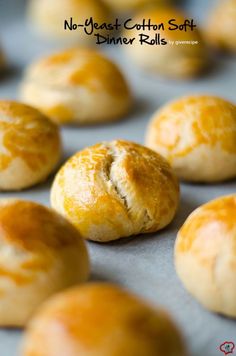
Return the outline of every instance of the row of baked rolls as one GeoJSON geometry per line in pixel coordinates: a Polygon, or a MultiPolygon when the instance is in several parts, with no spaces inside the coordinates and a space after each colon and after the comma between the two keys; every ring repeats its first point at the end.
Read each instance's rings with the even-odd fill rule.
{"type": "MultiPolygon", "coordinates": [[[[24,356],[36,355],[41,356],[65,355],[74,356],[79,354],[88,355],[115,355],[125,351],[126,355],[154,356],[161,355],[185,355],[184,347],[178,332],[166,313],[150,306],[137,298],[117,287],[105,284],[92,284],[73,289],[60,294],[54,297],[40,307],[30,323],[25,336],[22,350],[24,356]]],[[[175,245],[175,260],[177,272],[187,289],[204,305],[211,310],[232,317],[236,316],[235,290],[234,286],[235,272],[235,229],[236,195],[219,198],[200,207],[190,215],[179,232],[175,245]]]]}
{"type": "MultiPolygon", "coordinates": [[[[123,200],[127,199],[128,209],[133,212],[134,207],[129,207],[130,194],[135,187],[126,188],[125,176],[113,177],[116,166],[119,175],[127,159],[132,158],[133,162],[133,171],[136,164],[135,176],[131,176],[130,169],[127,163],[126,170],[126,176],[131,180],[137,179],[141,171],[151,169],[156,165],[156,169],[151,173],[158,172],[160,165],[166,165],[165,158],[173,168],[177,176],[181,179],[193,182],[205,182],[210,183],[235,178],[236,174],[236,108],[233,103],[218,97],[207,95],[194,95],[181,98],[167,104],[156,112],[148,125],[146,137],[146,145],[156,152],[148,151],[143,147],[123,141],[98,145],[80,152],[73,157],[58,174],[58,177],[65,175],[67,179],[71,179],[67,172],[71,172],[71,162],[80,162],[74,166],[74,176],[83,174],[87,163],[88,175],[86,179],[94,172],[88,167],[94,166],[97,170],[101,169],[108,182],[113,179],[116,185],[121,183],[120,193],[123,200]],[[96,158],[100,165],[96,165],[96,158]],[[82,158],[87,154],[86,160],[82,158]],[[118,157],[121,152],[122,156],[118,157]]],[[[20,103],[9,101],[0,101],[0,130],[2,137],[0,160],[0,190],[17,190],[26,188],[45,180],[56,167],[61,155],[61,141],[58,127],[48,118],[36,109],[20,103]]],[[[52,198],[58,202],[69,192],[60,190],[60,198],[52,198]]],[[[59,211],[65,211],[69,209],[69,202],[66,207],[60,204],[59,211]]],[[[63,180],[56,178],[54,187],[63,180]]],[[[145,186],[140,176],[139,184],[145,186]]],[[[147,221],[149,215],[143,212],[147,221]]],[[[97,184],[94,178],[93,185],[97,184]]],[[[92,186],[89,181],[88,187],[92,186]]]]}
{"type": "MultiPolygon", "coordinates": [[[[92,36],[87,36],[82,29],[71,31],[65,31],[63,25],[65,20],[69,21],[72,16],[75,23],[83,24],[86,20],[92,17],[94,21],[100,24],[114,21],[115,15],[111,13],[110,8],[116,12],[132,11],[140,8],[144,8],[134,15],[134,23],[139,23],[140,19],[151,19],[153,23],[159,23],[168,21],[171,19],[176,19],[178,24],[183,24],[184,20],[192,17],[170,5],[171,1],[163,0],[87,0],[60,0],[60,7],[57,6],[57,0],[29,0],[28,12],[29,18],[33,26],[37,27],[38,31],[44,34],[47,39],[49,38],[78,44],[95,44],[95,38],[92,36]]],[[[236,0],[226,0],[222,2],[220,1],[211,9],[203,31],[205,41],[214,47],[236,53],[236,47],[235,37],[236,31],[236,0]]],[[[187,66],[184,76],[196,74],[203,67],[204,59],[201,60],[201,53],[205,59],[205,54],[202,48],[202,44],[198,45],[188,45],[170,46],[165,57],[167,60],[167,54],[170,54],[170,60],[175,60],[170,72],[166,74],[171,75],[178,60],[178,56],[180,53],[180,64],[182,61],[182,73],[184,68],[184,57],[190,56],[189,62],[185,62],[187,66]]],[[[159,32],[169,40],[197,40],[202,42],[197,30],[185,32],[184,31],[168,31],[168,22],[165,31],[159,32]],[[174,32],[177,34],[176,39],[174,32]]],[[[141,65],[144,60],[147,65],[148,59],[144,57],[144,52],[151,50],[149,47],[158,47],[156,46],[142,46],[139,51],[140,59],[135,53],[131,53],[141,65]]],[[[154,61],[161,61],[161,56],[158,55],[159,50],[154,58],[149,57],[149,68],[151,63],[153,67],[158,68],[158,63],[155,67],[154,61]]],[[[104,35],[108,34],[108,31],[99,29],[95,32],[104,35]]],[[[176,66],[178,75],[181,74],[180,67],[181,64],[176,66]]],[[[162,62],[163,67],[168,69],[169,63],[162,62]]],[[[153,36],[154,32],[149,30],[147,34],[153,36]]],[[[134,47],[130,45],[130,50],[134,47]]]]}
{"type": "MultiPolygon", "coordinates": [[[[132,60],[145,69],[173,78],[191,78],[200,74],[209,67],[209,57],[206,45],[207,42],[215,47],[236,53],[236,0],[228,0],[220,4],[213,10],[202,36],[197,27],[191,31],[169,30],[169,19],[175,19],[177,24],[183,24],[188,17],[185,13],[173,7],[167,6],[152,7],[143,10],[134,16],[132,24],[139,24],[144,20],[151,20],[153,24],[164,24],[165,28],[157,31],[147,29],[142,31],[142,36],[147,38],[147,42],[151,42],[158,35],[167,41],[167,45],[151,45],[140,42],[140,31],[135,28],[125,31],[122,35],[128,38],[136,38],[132,45],[125,47],[126,52],[132,60]]],[[[104,116],[104,111],[97,110],[99,118],[93,118],[94,110],[90,118],[80,118],[75,117],[74,112],[78,106],[76,102],[81,95],[75,91],[77,85],[81,84],[82,74],[77,75],[75,80],[66,77],[54,80],[49,70],[61,71],[65,72],[90,61],[87,49],[87,59],[82,49],[81,54],[83,61],[74,55],[74,60],[70,64],[65,53],[61,56],[60,64],[56,61],[49,61],[51,63],[50,70],[45,68],[42,61],[33,66],[27,77],[32,88],[26,90],[26,99],[35,102],[35,96],[40,95],[42,105],[49,110],[54,100],[56,103],[63,91],[72,91],[68,97],[64,94],[64,103],[51,110],[55,110],[52,116],[62,115],[62,122],[79,121],[100,121],[100,115],[104,116]],[[40,77],[44,78],[41,84],[40,77]],[[52,84],[54,90],[49,88],[52,84]],[[45,99],[49,96],[49,100],[45,99]]],[[[77,43],[95,42],[95,37],[85,35],[84,31],[65,31],[62,25],[65,18],[77,14],[76,20],[80,19],[81,23],[92,16],[94,21],[99,23],[111,21],[109,17],[109,12],[104,4],[97,3],[98,0],[77,0],[63,1],[60,7],[54,5],[56,0],[30,1],[30,15],[36,25],[54,37],[69,39],[73,40],[77,43]]],[[[113,85],[112,90],[114,94],[114,83],[118,82],[116,89],[115,97],[125,94],[122,99],[110,106],[111,118],[107,120],[112,120],[114,107],[127,107],[128,99],[127,89],[124,83],[121,87],[122,79],[118,78],[117,71],[111,68],[111,64],[94,56],[94,63],[88,63],[86,78],[91,71],[95,81],[102,82],[100,68],[108,67],[107,74],[115,80],[110,81],[113,85]],[[125,106],[125,96],[127,101],[125,106]]],[[[7,66],[1,51],[0,56],[0,70],[7,66]]],[[[96,96],[97,103],[106,102],[108,98],[96,96]]],[[[135,5],[136,1],[124,2],[127,6],[135,5]]],[[[107,34],[105,30],[96,30],[101,34],[107,34]]],[[[82,105],[87,95],[82,93],[82,105]]],[[[91,114],[86,107],[85,117],[91,114]]],[[[145,3],[145,0],[137,0],[137,4],[145,3]]],[[[120,115],[120,108],[115,116],[120,115]]],[[[155,0],[146,0],[150,2],[155,3],[155,0]]],[[[87,97],[89,102],[92,93],[87,97]]],[[[110,3],[114,0],[106,0],[110,3]]],[[[121,109],[122,113],[127,109],[121,109]]]]}
{"type": "MultiPolygon", "coordinates": [[[[205,70],[209,63],[208,53],[206,47],[199,31],[196,27],[191,31],[177,31],[169,30],[169,19],[175,19],[180,24],[184,24],[187,15],[176,9],[171,7],[164,6],[160,8],[153,8],[143,11],[136,15],[128,25],[135,28],[126,30],[120,35],[129,39],[136,38],[130,45],[125,46],[125,51],[132,60],[146,69],[151,70],[160,74],[175,78],[191,78],[200,74],[205,70]],[[142,24],[145,18],[146,23],[151,20],[152,24],[164,24],[165,28],[157,31],[152,29],[137,30],[134,24],[142,24]],[[149,45],[139,41],[146,36],[149,42],[155,39],[157,33],[168,42],[166,45],[149,45]],[[194,45],[187,43],[183,43],[183,41],[195,41],[194,45]],[[179,44],[174,44],[177,39],[179,44]]],[[[56,100],[56,95],[52,96],[47,90],[62,90],[65,85],[72,90],[75,85],[81,84],[81,78],[83,85],[85,79],[78,75],[73,75],[72,70],[77,71],[81,71],[80,66],[85,65],[87,70],[86,75],[86,84],[93,77],[96,85],[96,81],[99,80],[108,65],[107,73],[111,75],[106,81],[114,86],[117,81],[120,81],[116,74],[109,70],[109,64],[103,60],[91,50],[78,49],[73,51],[73,57],[71,51],[64,51],[61,56],[56,56],[57,60],[49,57],[35,63],[28,72],[26,78],[26,82],[32,85],[26,92],[26,98],[40,95],[41,100],[39,101],[49,105],[52,99],[56,100]],[[89,53],[93,53],[93,61],[89,61],[89,53]],[[71,78],[76,78],[76,81],[68,78],[71,72],[71,78]],[[47,96],[50,96],[50,100],[46,101],[47,96]],[[61,77],[56,74],[62,72],[61,77]]],[[[79,38],[84,38],[83,31],[65,32],[61,25],[58,35],[61,31],[70,38],[74,36],[78,33],[79,38]]],[[[116,95],[123,92],[121,87],[115,87],[116,95]]],[[[39,8],[45,1],[41,2],[35,2],[39,8]]],[[[95,43],[95,37],[91,36],[86,36],[93,39],[95,43]]],[[[112,35],[117,37],[120,36],[116,33],[112,35]]]]}
{"type": "MultiPolygon", "coordinates": [[[[71,43],[79,45],[95,45],[95,37],[86,35],[81,27],[71,31],[67,31],[64,28],[64,21],[67,20],[70,24],[70,18],[73,18],[73,24],[83,24],[92,17],[94,23],[100,24],[113,22],[117,16],[122,17],[122,12],[125,11],[135,10],[144,6],[166,4],[169,0],[97,0],[60,0],[60,7],[57,6],[57,0],[41,0],[40,2],[36,0],[30,0],[28,6],[28,17],[33,28],[36,28],[37,32],[47,39],[53,40],[58,42],[71,43]],[[113,11],[119,13],[117,14],[113,13],[113,11]]],[[[95,31],[101,35],[109,34],[105,29],[100,29],[95,31]]]]}
{"type": "MultiPolygon", "coordinates": [[[[1,245],[0,288],[2,293],[0,306],[1,312],[0,324],[5,326],[24,325],[38,306],[49,296],[62,289],[85,280],[88,276],[89,265],[87,252],[78,230],[62,217],[51,210],[35,203],[15,200],[2,200],[0,204],[1,245]],[[18,309],[12,313],[8,313],[12,304],[18,309]]],[[[235,273],[235,227],[236,197],[233,195],[215,200],[198,209],[189,217],[178,235],[175,252],[177,271],[187,288],[205,305],[212,310],[235,317],[235,303],[234,288],[231,288],[235,273]],[[201,289],[197,287],[201,279],[201,289]]]]}
{"type": "MultiPolygon", "coordinates": [[[[113,356],[113,350],[127,348],[127,354],[133,355],[138,348],[140,355],[162,355],[164,347],[167,355],[184,355],[184,348],[178,333],[167,315],[161,311],[150,307],[137,299],[123,292],[119,288],[105,285],[91,285],[68,291],[45,304],[30,324],[24,347],[24,355],[30,355],[36,346],[36,355],[60,355],[75,356],[79,350],[89,356],[92,348],[97,356],[105,353],[113,356]],[[55,342],[59,329],[67,329],[66,334],[60,334],[60,343],[55,342]],[[87,327],[83,320],[89,320],[89,348],[87,342],[86,334],[87,327]],[[97,322],[102,322],[103,328],[97,328],[97,322]],[[116,329],[120,330],[120,336],[116,337],[116,329]],[[111,342],[107,343],[108,334],[111,342]],[[40,344],[35,343],[36,337],[40,344]]],[[[5,326],[20,326],[25,325],[43,301],[56,292],[87,279],[89,268],[88,254],[77,229],[55,212],[36,203],[10,199],[0,201],[1,250],[0,279],[0,325],[5,326]]],[[[236,195],[216,199],[199,208],[189,217],[180,231],[176,240],[175,255],[177,272],[188,290],[209,309],[235,317],[235,298],[233,284],[235,276],[235,229],[236,195]]]]}

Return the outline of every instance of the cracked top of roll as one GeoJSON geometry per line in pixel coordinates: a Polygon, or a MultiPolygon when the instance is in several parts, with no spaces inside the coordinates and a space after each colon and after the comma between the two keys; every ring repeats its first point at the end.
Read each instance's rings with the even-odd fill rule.
{"type": "Polygon", "coordinates": [[[51,194],[51,204],[57,211],[67,217],[79,230],[84,238],[96,241],[105,242],[142,233],[154,232],[168,225],[174,217],[178,205],[179,195],[179,187],[178,182],[171,168],[163,157],[149,149],[138,144],[121,140],[100,143],[82,150],[70,158],[58,173],[53,184],[51,194]]]}

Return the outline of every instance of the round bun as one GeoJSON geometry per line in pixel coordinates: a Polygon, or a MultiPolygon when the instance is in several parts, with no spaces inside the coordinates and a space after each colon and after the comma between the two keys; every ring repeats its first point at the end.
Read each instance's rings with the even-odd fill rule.
{"type": "Polygon", "coordinates": [[[114,0],[104,0],[105,3],[115,11],[122,12],[124,12],[136,10],[140,8],[149,6],[152,5],[161,4],[171,1],[169,0],[118,0],[120,1],[114,0]]]}
{"type": "Polygon", "coordinates": [[[208,96],[199,96],[198,95],[184,97],[168,104],[154,114],[147,130],[146,141],[146,145],[164,156],[173,167],[176,173],[181,179],[194,182],[215,182],[230,179],[236,176],[236,107],[231,103],[218,97],[208,96]]]}
{"type": "Polygon", "coordinates": [[[137,297],[114,285],[102,283],[84,285],[57,295],[43,305],[31,322],[26,333],[23,344],[22,356],[76,356],[80,355],[87,356],[109,356],[113,355],[140,356],[185,356],[185,349],[178,330],[166,312],[151,306],[137,297]]]}
{"type": "MultiPolygon", "coordinates": [[[[69,43],[73,43],[77,45],[95,45],[96,41],[95,37],[87,35],[81,26],[71,31],[68,26],[65,30],[64,26],[65,20],[71,25],[70,21],[71,17],[73,20],[72,24],[78,24],[83,25],[87,19],[93,18],[94,22],[100,23],[108,22],[110,18],[109,12],[103,1],[97,0],[60,0],[60,5],[58,5],[58,0],[30,0],[28,8],[28,17],[33,26],[48,39],[69,43]]],[[[104,30],[96,30],[96,33],[104,34],[104,30]]]]}
{"type": "Polygon", "coordinates": [[[70,123],[87,124],[114,121],[127,113],[131,105],[132,100],[128,86],[122,74],[116,65],[101,54],[93,50],[77,49],[71,49],[41,59],[32,65],[26,72],[21,92],[21,96],[24,101],[39,108],[52,119],[58,123],[63,124],[70,123]]]}
{"type": "Polygon", "coordinates": [[[185,14],[174,8],[165,6],[166,7],[158,7],[142,10],[133,20],[129,25],[138,24],[142,24],[144,18],[147,24],[150,18],[152,24],[164,24],[165,29],[155,30],[146,29],[141,31],[135,29],[131,30],[126,30],[125,36],[129,38],[136,38],[132,45],[125,47],[126,52],[132,60],[145,69],[155,72],[159,74],[173,78],[189,78],[197,76],[205,69],[208,62],[206,48],[197,29],[196,28],[192,31],[169,30],[169,20],[176,19],[175,24],[183,24],[188,16],[185,14]],[[154,39],[157,34],[160,34],[161,38],[167,41],[167,45],[155,44],[153,45],[141,43],[141,35],[149,42],[154,39]],[[169,41],[179,42],[182,41],[197,41],[197,44],[192,45],[190,44],[179,43],[170,44],[169,41]],[[150,36],[147,38],[144,36],[150,36]]]}
{"type": "Polygon", "coordinates": [[[105,242],[142,233],[154,232],[163,228],[171,222],[177,209],[179,197],[179,185],[168,163],[158,154],[140,145],[126,141],[119,140],[115,141],[99,143],[76,154],[67,161],[55,178],[51,193],[51,204],[57,211],[68,218],[79,230],[84,238],[96,241],[105,242]]]}
{"type": "Polygon", "coordinates": [[[61,152],[61,142],[58,127],[37,110],[31,107],[12,101],[0,101],[0,133],[1,137],[0,152],[0,190],[18,190],[29,187],[46,179],[56,166],[59,160],[61,152]]]}
{"type": "Polygon", "coordinates": [[[236,194],[228,196],[221,197],[207,203],[194,211],[187,219],[178,234],[175,246],[175,262],[177,273],[182,282],[188,291],[201,303],[207,308],[215,312],[221,313],[228,316],[236,317],[236,288],[235,284],[236,272],[236,194]]]}
{"type": "Polygon", "coordinates": [[[212,11],[209,17],[206,27],[206,38],[210,44],[218,49],[236,53],[236,35],[235,37],[236,31],[236,0],[226,0],[222,1],[219,1],[216,6],[212,11]]]}
{"type": "Polygon", "coordinates": [[[0,326],[24,326],[35,310],[44,300],[56,292],[73,285],[86,280],[88,276],[89,264],[87,251],[83,240],[76,229],[65,219],[50,209],[33,202],[9,199],[0,200],[0,227],[1,231],[0,240],[0,326]]]}

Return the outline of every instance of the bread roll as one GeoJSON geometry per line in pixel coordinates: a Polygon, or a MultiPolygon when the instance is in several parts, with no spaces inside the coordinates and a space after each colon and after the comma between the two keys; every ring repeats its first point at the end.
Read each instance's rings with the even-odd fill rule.
{"type": "Polygon", "coordinates": [[[179,197],[179,188],[178,183],[170,167],[163,157],[140,145],[128,141],[116,140],[117,141],[99,143],[83,150],[71,157],[61,169],[54,180],[51,193],[51,203],[53,208],[66,217],[78,228],[84,238],[101,242],[105,242],[133,235],[157,231],[163,228],[171,222],[177,209],[179,197]]]}
{"type": "MultiPolygon", "coordinates": [[[[72,24],[83,25],[87,19],[93,18],[93,21],[101,24],[105,22],[109,22],[110,18],[109,10],[105,5],[103,1],[97,0],[60,0],[60,2],[57,0],[30,0],[28,7],[28,17],[33,26],[35,26],[39,33],[43,34],[48,39],[65,42],[66,43],[73,43],[77,45],[95,45],[96,41],[94,36],[85,34],[83,27],[78,27],[71,31],[67,27],[65,31],[64,25],[66,19],[70,25],[70,20],[72,17],[72,24]]],[[[104,30],[97,30],[96,33],[104,34],[104,30]]]]}
{"type": "Polygon", "coordinates": [[[210,44],[218,49],[228,51],[236,54],[236,0],[224,0],[222,1],[218,1],[217,5],[213,8],[206,25],[206,38],[210,44]]]}
{"type": "Polygon", "coordinates": [[[184,180],[194,182],[206,182],[208,183],[221,181],[232,178],[236,176],[236,109],[235,105],[223,99],[208,95],[196,95],[192,96],[187,96],[176,100],[166,105],[155,113],[147,129],[146,141],[146,145],[164,156],[173,167],[177,175],[184,180]]]}
{"type": "Polygon", "coordinates": [[[65,219],[51,210],[43,206],[33,202],[13,199],[0,200],[0,227],[1,231],[0,242],[0,326],[24,326],[35,310],[45,299],[56,292],[73,285],[86,280],[88,276],[89,264],[86,247],[77,230],[65,219]]]}
{"type": "Polygon", "coordinates": [[[229,316],[236,317],[236,288],[235,284],[236,272],[236,194],[218,198],[203,205],[193,212],[187,219],[178,234],[175,246],[175,262],[177,273],[182,282],[188,291],[202,304],[209,310],[229,316]]]}
{"type": "Polygon", "coordinates": [[[144,7],[162,4],[167,2],[167,3],[171,1],[169,0],[118,0],[120,1],[114,0],[104,0],[105,3],[109,6],[115,11],[122,12],[133,11],[138,9],[144,7]]]}
{"type": "Polygon", "coordinates": [[[174,24],[182,25],[189,16],[174,8],[165,6],[166,7],[156,7],[140,11],[129,25],[130,28],[136,24],[142,24],[144,18],[147,25],[150,18],[152,24],[159,25],[163,24],[165,28],[156,30],[152,29],[137,30],[137,29],[128,30],[123,34],[129,38],[136,37],[132,45],[128,45],[124,47],[128,56],[136,63],[145,69],[172,78],[182,79],[185,78],[191,78],[201,74],[203,70],[207,67],[208,61],[208,55],[200,34],[196,27],[192,32],[189,28],[186,32],[183,30],[169,30],[169,27],[174,28],[168,22],[175,19],[174,24]],[[165,45],[160,44],[161,39],[166,40],[167,44],[165,45]],[[154,44],[150,44],[153,39],[154,44]],[[140,40],[144,41],[141,44],[140,40]],[[158,40],[158,33],[160,37],[158,40]],[[196,44],[189,44],[194,42],[196,44]],[[169,41],[173,42],[172,45],[169,41]]]}
{"type": "Polygon", "coordinates": [[[0,190],[18,190],[29,187],[46,179],[56,166],[59,160],[61,152],[61,145],[59,131],[56,125],[51,122],[48,118],[35,109],[17,102],[11,101],[0,101],[0,133],[1,137],[0,152],[0,190]]]}
{"type": "Polygon", "coordinates": [[[151,306],[137,297],[114,285],[102,283],[98,284],[87,284],[60,294],[45,303],[31,322],[24,338],[22,356],[76,356],[80,355],[87,356],[114,356],[118,355],[133,356],[185,356],[185,349],[178,330],[166,312],[151,306]]]}
{"type": "Polygon", "coordinates": [[[76,123],[79,124],[94,124],[102,122],[110,122],[118,119],[127,113],[131,105],[132,100],[128,86],[122,74],[116,65],[111,61],[101,54],[93,50],[77,49],[71,49],[41,59],[32,64],[26,72],[22,87],[21,94],[22,100],[39,108],[53,120],[60,124],[76,123]]]}

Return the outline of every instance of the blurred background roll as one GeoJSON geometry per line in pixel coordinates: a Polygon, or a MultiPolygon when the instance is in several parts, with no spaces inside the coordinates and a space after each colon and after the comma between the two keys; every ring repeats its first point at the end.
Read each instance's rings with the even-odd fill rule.
{"type": "Polygon", "coordinates": [[[104,0],[105,3],[110,6],[113,11],[120,13],[124,13],[128,11],[128,12],[136,10],[142,7],[144,7],[156,5],[163,4],[171,2],[171,0],[104,0]]]}
{"type": "MultiPolygon", "coordinates": [[[[106,5],[101,0],[59,0],[61,1],[53,0],[30,0],[28,7],[28,16],[32,24],[38,31],[40,33],[49,39],[85,45],[94,44],[94,36],[88,36],[84,33],[82,28],[72,31],[64,31],[64,21],[68,20],[72,17],[75,24],[83,24],[87,18],[92,17],[94,21],[100,23],[109,21],[109,11],[106,5]]],[[[103,30],[98,32],[102,34],[103,30]]]]}
{"type": "Polygon", "coordinates": [[[94,124],[102,122],[111,122],[121,118],[128,112],[132,104],[132,99],[129,87],[124,76],[116,64],[111,60],[102,54],[92,49],[87,49],[75,48],[50,55],[36,61],[27,69],[25,75],[21,88],[21,97],[23,101],[36,107],[46,114],[54,121],[60,124],[94,124]]]}
{"type": "Polygon", "coordinates": [[[208,56],[206,48],[198,28],[194,28],[192,32],[188,27],[187,31],[173,30],[169,30],[169,20],[175,19],[175,24],[184,24],[185,20],[192,18],[187,14],[168,5],[163,7],[156,7],[140,11],[133,19],[132,24],[140,24],[145,18],[146,24],[150,18],[152,23],[157,25],[163,23],[165,28],[157,30],[151,29],[147,29],[140,31],[136,29],[124,31],[124,35],[129,38],[136,37],[132,45],[125,47],[125,50],[130,59],[142,68],[158,74],[172,78],[190,78],[195,77],[202,73],[206,68],[208,64],[208,56]],[[160,39],[165,39],[167,43],[163,45],[159,43],[149,44],[140,42],[141,36],[149,43],[156,38],[160,33],[160,39]],[[187,41],[186,44],[182,42],[187,41]]]}
{"type": "Polygon", "coordinates": [[[58,295],[46,302],[33,319],[26,332],[22,349],[22,356],[83,356],[119,356],[123,354],[127,356],[186,356],[185,347],[178,329],[168,314],[162,309],[153,307],[146,302],[131,293],[124,290],[118,286],[106,283],[93,283],[71,289],[58,295]]]}
{"type": "Polygon", "coordinates": [[[209,17],[206,24],[206,37],[210,45],[220,50],[231,52],[236,54],[236,0],[219,0],[210,12],[209,17]]]}

